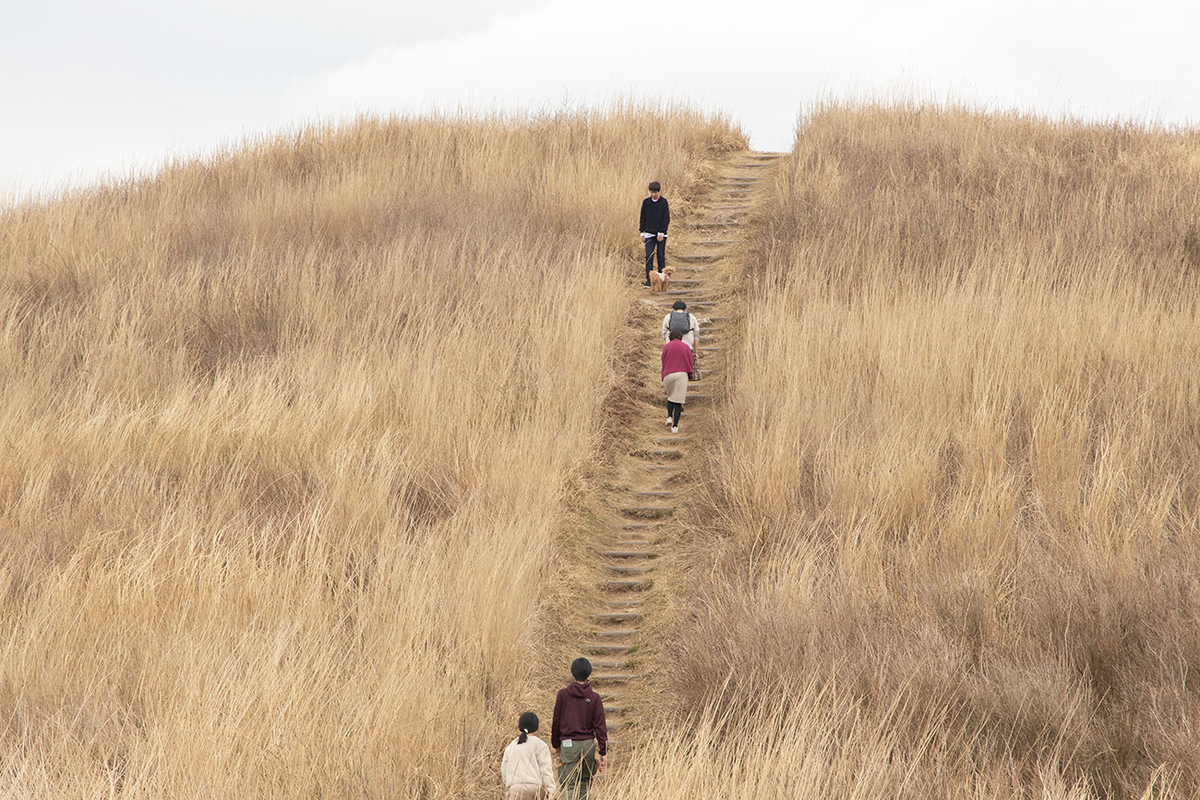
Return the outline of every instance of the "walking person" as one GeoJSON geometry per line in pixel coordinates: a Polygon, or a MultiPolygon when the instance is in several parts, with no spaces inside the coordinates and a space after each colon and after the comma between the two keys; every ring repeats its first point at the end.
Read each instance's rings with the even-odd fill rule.
{"type": "Polygon", "coordinates": [[[662,350],[662,369],[661,374],[667,401],[667,424],[671,426],[672,433],[678,433],[680,419],[686,398],[688,383],[694,368],[694,356],[691,348],[683,342],[681,334],[672,329],[669,333],[669,340],[662,350]]]}
{"type": "Polygon", "coordinates": [[[551,746],[558,752],[560,764],[558,774],[562,800],[587,800],[594,776],[605,769],[607,749],[607,729],[602,700],[588,682],[592,669],[590,661],[581,657],[572,662],[570,669],[574,681],[557,693],[552,721],[551,746]]]}
{"type": "Polygon", "coordinates": [[[673,310],[664,316],[661,329],[661,336],[664,343],[668,342],[670,338],[669,334],[673,330],[680,331],[682,340],[695,352],[700,331],[699,325],[695,316],[687,311],[686,303],[682,300],[676,300],[673,304],[673,310]]]}
{"type": "Polygon", "coordinates": [[[661,196],[661,184],[657,181],[651,181],[648,186],[649,196],[643,200],[640,216],[639,230],[645,245],[645,279],[644,286],[649,287],[653,261],[656,253],[659,273],[665,266],[665,247],[670,217],[669,205],[667,199],[661,196]]]}
{"type": "Polygon", "coordinates": [[[518,722],[519,736],[506,747],[502,758],[501,771],[507,791],[507,800],[545,800],[553,795],[556,788],[553,767],[553,761],[549,746],[540,738],[532,735],[539,728],[539,719],[533,711],[520,714],[518,722]]]}

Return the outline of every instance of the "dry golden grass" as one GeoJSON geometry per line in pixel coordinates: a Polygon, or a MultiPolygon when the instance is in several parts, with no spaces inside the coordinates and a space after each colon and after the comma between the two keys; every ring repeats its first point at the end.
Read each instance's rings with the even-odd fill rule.
{"type": "Polygon", "coordinates": [[[704,182],[707,159],[746,142],[728,122],[677,109],[620,107],[610,111],[514,119],[397,119],[299,131],[203,161],[176,164],[151,180],[111,186],[0,212],[0,720],[0,793],[26,797],[478,797],[495,786],[499,753],[526,695],[555,586],[556,527],[569,481],[594,450],[601,401],[613,379],[611,344],[629,309],[635,213],[648,178],[663,180],[681,209],[704,182]]]}
{"type": "Polygon", "coordinates": [[[671,663],[681,708],[710,708],[697,742],[676,738],[657,767],[653,751],[631,771],[635,783],[605,797],[1093,797],[1195,796],[1200,790],[1200,382],[1195,369],[1200,330],[1200,134],[1084,125],[928,108],[829,106],[805,119],[752,244],[744,323],[727,382],[711,535],[695,544],[691,618],[684,620],[671,663]]]}

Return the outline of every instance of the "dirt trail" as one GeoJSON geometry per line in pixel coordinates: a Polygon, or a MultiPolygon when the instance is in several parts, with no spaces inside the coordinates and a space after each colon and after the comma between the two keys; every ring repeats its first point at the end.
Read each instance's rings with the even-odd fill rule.
{"type": "Polygon", "coordinates": [[[734,256],[743,240],[743,224],[767,185],[766,176],[774,169],[780,154],[743,152],[727,157],[707,199],[684,223],[672,226],[666,262],[676,268],[668,292],[645,295],[658,309],[653,325],[646,326],[635,422],[622,432],[622,449],[601,480],[605,488],[589,553],[580,553],[585,580],[595,581],[592,605],[577,621],[578,650],[589,657],[595,670],[591,681],[604,700],[610,733],[610,762],[617,769],[636,742],[640,710],[650,702],[650,676],[644,674],[640,654],[653,647],[654,618],[666,600],[654,591],[656,572],[681,532],[675,516],[689,506],[688,486],[694,483],[711,411],[724,366],[729,292],[719,277],[721,259],[734,256]],[[683,299],[701,326],[698,359],[704,377],[690,385],[678,434],[668,427],[660,377],[660,321],[677,299],[683,299]]]}

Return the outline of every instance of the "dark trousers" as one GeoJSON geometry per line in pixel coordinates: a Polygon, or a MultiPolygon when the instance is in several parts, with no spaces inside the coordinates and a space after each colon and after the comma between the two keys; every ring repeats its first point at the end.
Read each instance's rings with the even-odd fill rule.
{"type": "Polygon", "coordinates": [[[667,413],[673,420],[673,426],[678,427],[683,409],[683,403],[674,403],[668,399],[667,404],[667,413]]]}
{"type": "Polygon", "coordinates": [[[655,253],[657,253],[658,267],[660,273],[665,266],[665,249],[666,239],[659,241],[656,237],[652,237],[645,240],[645,246],[646,262],[645,267],[646,279],[646,283],[649,284],[649,275],[653,268],[653,264],[655,253]]]}

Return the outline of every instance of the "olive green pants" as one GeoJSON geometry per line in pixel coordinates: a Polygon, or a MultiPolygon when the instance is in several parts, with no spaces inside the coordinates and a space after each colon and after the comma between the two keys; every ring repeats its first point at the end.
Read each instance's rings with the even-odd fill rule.
{"type": "Polygon", "coordinates": [[[574,740],[569,747],[564,741],[558,752],[560,763],[558,771],[558,780],[561,792],[558,800],[588,800],[591,782],[598,769],[595,740],[574,740]]]}

